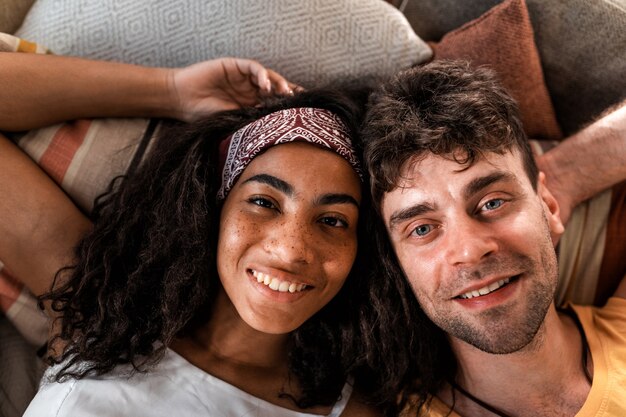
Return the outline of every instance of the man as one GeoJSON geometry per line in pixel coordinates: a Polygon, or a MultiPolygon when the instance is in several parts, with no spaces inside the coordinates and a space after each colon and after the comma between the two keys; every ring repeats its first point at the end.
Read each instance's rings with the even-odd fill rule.
{"type": "Polygon", "coordinates": [[[373,96],[364,132],[366,143],[365,157],[372,180],[373,202],[381,218],[377,238],[383,266],[378,286],[371,290],[375,297],[392,296],[391,289],[400,295],[397,324],[393,330],[401,341],[410,343],[409,359],[401,361],[394,375],[406,394],[416,394],[403,414],[433,416],[625,416],[626,408],[626,281],[622,283],[604,308],[576,307],[557,312],[553,299],[557,282],[557,262],[554,245],[563,231],[558,202],[546,186],[545,175],[537,169],[513,101],[486,69],[473,71],[465,64],[436,62],[401,73],[373,96]]]}

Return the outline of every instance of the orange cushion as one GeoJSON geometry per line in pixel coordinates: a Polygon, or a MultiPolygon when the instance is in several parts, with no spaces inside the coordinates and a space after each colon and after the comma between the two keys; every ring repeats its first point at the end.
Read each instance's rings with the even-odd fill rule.
{"type": "Polygon", "coordinates": [[[437,43],[431,43],[434,53],[434,59],[465,59],[475,66],[488,66],[497,73],[502,83],[517,101],[521,111],[522,119],[526,132],[531,138],[557,140],[562,138],[561,130],[557,122],[553,106],[546,86],[538,52],[534,41],[533,32],[525,0],[507,0],[491,9],[480,17],[447,34],[437,43]]]}

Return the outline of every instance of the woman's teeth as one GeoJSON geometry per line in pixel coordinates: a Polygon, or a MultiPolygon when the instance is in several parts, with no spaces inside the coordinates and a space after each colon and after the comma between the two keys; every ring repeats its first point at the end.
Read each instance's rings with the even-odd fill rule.
{"type": "Polygon", "coordinates": [[[469,299],[480,296],[488,294],[502,287],[510,282],[510,278],[506,278],[495,282],[477,290],[470,291],[459,296],[460,298],[465,299],[469,299]]]}
{"type": "Polygon", "coordinates": [[[252,274],[257,280],[257,282],[261,283],[267,286],[271,289],[275,291],[284,292],[288,292],[293,293],[302,291],[307,288],[307,284],[300,284],[294,283],[287,281],[283,281],[269,275],[253,270],[252,269],[252,274]]]}

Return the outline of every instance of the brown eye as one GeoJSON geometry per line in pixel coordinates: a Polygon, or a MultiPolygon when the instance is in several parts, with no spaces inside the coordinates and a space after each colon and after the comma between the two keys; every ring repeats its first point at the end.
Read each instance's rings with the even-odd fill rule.
{"type": "Polygon", "coordinates": [[[346,228],[348,227],[348,223],[342,219],[335,217],[323,217],[323,218],[319,220],[324,224],[331,227],[339,227],[346,228]]]}
{"type": "Polygon", "coordinates": [[[265,208],[270,209],[275,209],[276,207],[271,201],[265,198],[261,197],[253,197],[248,200],[249,203],[265,208]]]}

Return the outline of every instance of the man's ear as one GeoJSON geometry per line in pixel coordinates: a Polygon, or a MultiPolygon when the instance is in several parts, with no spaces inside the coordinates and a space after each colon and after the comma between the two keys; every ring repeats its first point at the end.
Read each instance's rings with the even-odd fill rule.
{"type": "Polygon", "coordinates": [[[560,210],[559,205],[556,199],[547,187],[546,185],[545,174],[540,171],[538,177],[537,192],[542,200],[546,216],[548,222],[553,243],[556,246],[564,231],[564,226],[560,217],[560,210]]]}

